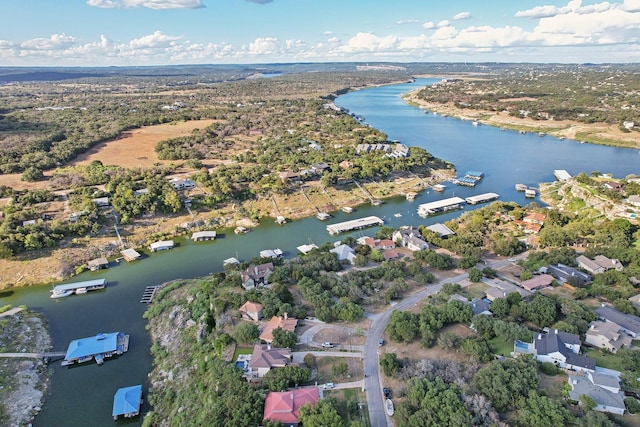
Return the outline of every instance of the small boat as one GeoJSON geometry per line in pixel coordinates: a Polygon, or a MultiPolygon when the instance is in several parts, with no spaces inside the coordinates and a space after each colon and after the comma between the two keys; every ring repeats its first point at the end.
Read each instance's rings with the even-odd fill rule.
{"type": "Polygon", "coordinates": [[[279,225],[286,224],[286,222],[287,222],[284,216],[277,216],[276,221],[276,223],[281,224],[279,225]]]}
{"type": "Polygon", "coordinates": [[[87,292],[87,288],[85,287],[80,287],[75,290],[75,294],[86,294],[87,292]]]}
{"type": "Polygon", "coordinates": [[[377,199],[373,199],[371,202],[372,205],[374,206],[378,206],[383,203],[382,200],[377,199]]]}
{"type": "Polygon", "coordinates": [[[395,212],[394,217],[398,218],[402,217],[402,214],[400,213],[396,213],[395,212]]]}
{"type": "Polygon", "coordinates": [[[250,231],[248,228],[241,226],[239,226],[235,228],[234,233],[237,234],[244,234],[249,232],[250,231]]]}
{"type": "Polygon", "coordinates": [[[319,213],[315,216],[320,220],[326,220],[330,218],[331,216],[330,214],[323,212],[317,212],[319,213]]]}
{"type": "Polygon", "coordinates": [[[353,208],[348,206],[345,206],[341,208],[342,212],[347,213],[351,213],[353,212],[353,208]]]}
{"type": "Polygon", "coordinates": [[[386,399],[385,405],[386,411],[389,416],[393,416],[394,414],[394,405],[391,399],[386,399]]]}
{"type": "Polygon", "coordinates": [[[52,290],[52,295],[49,297],[54,299],[57,298],[61,298],[69,296],[73,294],[75,292],[72,290],[65,290],[57,291],[59,290],[54,290],[53,292],[52,290]]]}
{"type": "Polygon", "coordinates": [[[439,192],[443,192],[446,188],[446,186],[442,184],[437,184],[432,187],[434,191],[439,192]]]}
{"type": "Polygon", "coordinates": [[[479,122],[476,120],[475,120],[472,122],[473,126],[477,126],[475,127],[479,126],[479,122]]]}

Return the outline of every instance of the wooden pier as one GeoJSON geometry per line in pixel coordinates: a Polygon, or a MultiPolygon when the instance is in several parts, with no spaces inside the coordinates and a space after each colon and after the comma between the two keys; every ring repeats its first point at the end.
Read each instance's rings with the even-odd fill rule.
{"type": "Polygon", "coordinates": [[[155,286],[147,286],[144,291],[140,301],[141,303],[150,304],[153,300],[156,295],[162,287],[162,285],[159,285],[155,286]]]}
{"type": "Polygon", "coordinates": [[[0,358],[26,358],[37,359],[41,358],[46,359],[60,358],[65,356],[66,352],[46,352],[42,353],[0,353],[0,358]]]}

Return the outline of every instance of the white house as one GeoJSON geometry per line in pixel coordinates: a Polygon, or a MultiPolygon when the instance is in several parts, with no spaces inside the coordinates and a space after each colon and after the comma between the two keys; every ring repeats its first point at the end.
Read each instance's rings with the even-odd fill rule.
{"type": "Polygon", "coordinates": [[[569,396],[572,400],[579,401],[581,396],[584,395],[591,397],[596,403],[595,410],[622,415],[625,411],[624,396],[620,389],[620,385],[618,379],[613,376],[599,373],[588,373],[584,376],[572,375],[568,375],[568,381],[571,387],[571,391],[569,391],[569,396]]]}

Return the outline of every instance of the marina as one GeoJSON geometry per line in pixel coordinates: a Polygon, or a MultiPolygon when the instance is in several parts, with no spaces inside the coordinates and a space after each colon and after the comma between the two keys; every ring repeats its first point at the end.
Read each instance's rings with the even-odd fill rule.
{"type": "Polygon", "coordinates": [[[438,201],[427,203],[422,204],[418,206],[418,214],[422,217],[426,217],[440,212],[444,212],[461,208],[463,203],[465,203],[465,200],[459,197],[454,197],[450,198],[444,199],[438,201]]]}
{"type": "Polygon", "coordinates": [[[326,229],[330,234],[334,235],[350,231],[358,230],[378,225],[383,225],[384,221],[376,216],[369,216],[363,218],[327,225],[326,229]]]}
{"type": "Polygon", "coordinates": [[[107,283],[105,279],[97,279],[95,280],[85,281],[73,283],[57,285],[52,288],[50,298],[56,299],[57,298],[61,298],[75,294],[83,294],[92,291],[105,288],[107,283]]]}
{"type": "Polygon", "coordinates": [[[120,355],[128,351],[129,339],[129,335],[119,332],[101,333],[94,336],[71,341],[65,354],[64,360],[60,364],[66,366],[95,360],[98,365],[102,364],[105,358],[111,357],[115,355],[120,355]]]}
{"type": "Polygon", "coordinates": [[[466,203],[473,205],[479,204],[480,203],[484,203],[493,200],[498,199],[499,195],[496,193],[486,193],[482,194],[465,198],[466,203]]]}

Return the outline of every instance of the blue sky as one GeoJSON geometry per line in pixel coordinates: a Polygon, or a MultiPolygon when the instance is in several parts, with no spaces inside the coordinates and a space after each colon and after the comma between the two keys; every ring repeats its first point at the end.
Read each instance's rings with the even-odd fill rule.
{"type": "Polygon", "coordinates": [[[640,62],[640,0],[563,0],[452,0],[446,1],[424,0],[4,0],[0,6],[0,66],[114,66],[182,64],[241,64],[281,62],[374,61],[407,62],[475,62],[488,61],[511,62],[640,62]]]}

